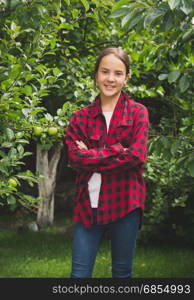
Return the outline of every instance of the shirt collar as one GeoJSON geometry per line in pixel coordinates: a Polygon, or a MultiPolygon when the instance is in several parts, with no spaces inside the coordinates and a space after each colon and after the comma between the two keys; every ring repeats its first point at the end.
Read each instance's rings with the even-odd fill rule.
{"type": "Polygon", "coordinates": [[[91,117],[95,117],[100,114],[102,114],[101,104],[100,95],[98,95],[93,102],[90,107],[91,107],[90,113],[89,111],[91,117]]]}
{"type": "MultiPolygon", "coordinates": [[[[101,104],[100,95],[98,95],[95,99],[93,103],[92,103],[90,107],[91,107],[90,114],[91,117],[95,117],[100,114],[102,114],[101,104]]],[[[115,107],[116,110],[120,109],[119,108],[124,102],[129,100],[129,96],[126,93],[122,92],[121,93],[121,94],[119,98],[115,107]]]]}

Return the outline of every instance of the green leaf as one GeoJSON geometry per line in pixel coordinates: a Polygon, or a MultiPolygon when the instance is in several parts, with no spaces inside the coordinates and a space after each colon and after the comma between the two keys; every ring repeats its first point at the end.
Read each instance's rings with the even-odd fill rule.
{"type": "Polygon", "coordinates": [[[10,148],[14,145],[13,144],[8,142],[4,142],[1,146],[1,147],[6,148],[10,148]]]}
{"type": "Polygon", "coordinates": [[[22,156],[24,152],[24,148],[20,143],[17,147],[17,149],[20,155],[22,156]]]}
{"type": "Polygon", "coordinates": [[[81,1],[84,6],[86,11],[88,11],[90,8],[90,6],[87,0],[81,0],[81,1]]]}
{"type": "Polygon", "coordinates": [[[77,9],[72,9],[71,12],[73,19],[74,19],[78,18],[79,14],[79,10],[77,9]]]}
{"type": "Polygon", "coordinates": [[[137,16],[129,21],[131,22],[128,22],[128,26],[127,30],[129,31],[135,26],[136,26],[143,17],[142,13],[141,12],[137,15],[135,15],[137,16]]]}
{"type": "Polygon", "coordinates": [[[127,22],[133,17],[133,12],[130,12],[126,15],[125,16],[122,20],[121,23],[123,28],[127,22]]]}
{"type": "Polygon", "coordinates": [[[168,79],[168,74],[160,74],[158,77],[159,80],[161,81],[166,79],[167,77],[168,79]]]}
{"type": "Polygon", "coordinates": [[[179,5],[181,0],[168,0],[168,4],[169,4],[171,10],[173,10],[179,5]]]}
{"type": "Polygon", "coordinates": [[[9,75],[10,79],[15,80],[19,75],[21,71],[21,65],[17,64],[13,66],[9,75]]]}
{"type": "Polygon", "coordinates": [[[23,139],[19,139],[14,142],[24,144],[29,144],[29,141],[23,139]]]}
{"type": "Polygon", "coordinates": [[[14,133],[12,129],[8,128],[6,128],[5,132],[6,130],[6,134],[7,136],[9,141],[12,141],[14,138],[14,133]]]}
{"type": "Polygon", "coordinates": [[[165,12],[166,13],[165,9],[154,9],[154,10],[152,9],[150,13],[147,14],[144,20],[144,28],[145,28],[151,25],[152,23],[153,22],[158,18],[162,16],[164,16],[165,12]]]}
{"type": "Polygon", "coordinates": [[[186,91],[189,87],[190,86],[189,79],[187,75],[183,75],[180,79],[179,82],[179,86],[180,90],[182,93],[186,91]]]}
{"type": "Polygon", "coordinates": [[[32,95],[32,87],[29,85],[25,85],[27,86],[24,86],[22,90],[25,95],[30,96],[32,95]]]}
{"type": "Polygon", "coordinates": [[[192,13],[193,9],[193,1],[191,0],[182,0],[182,2],[181,0],[182,4],[180,8],[186,15],[190,15],[188,14],[192,13]]]}
{"type": "Polygon", "coordinates": [[[154,19],[154,12],[152,9],[152,12],[148,13],[145,17],[144,22],[143,26],[144,24],[144,28],[147,28],[145,27],[150,26],[151,23],[154,19]]]}
{"type": "Polygon", "coordinates": [[[31,203],[32,205],[34,202],[34,206],[38,201],[38,199],[37,198],[30,195],[24,194],[22,194],[22,201],[24,199],[25,200],[30,203],[28,203],[29,205],[31,203]]]}
{"type": "Polygon", "coordinates": [[[53,71],[52,69],[54,76],[56,76],[57,77],[63,74],[60,69],[59,70],[56,66],[54,69],[53,67],[53,71]]]}
{"type": "Polygon", "coordinates": [[[190,40],[194,37],[194,29],[190,29],[188,30],[183,34],[182,39],[185,43],[186,42],[190,40]]]}
{"type": "Polygon", "coordinates": [[[34,154],[31,152],[25,152],[23,155],[23,157],[28,156],[34,154]]]}
{"type": "Polygon", "coordinates": [[[168,81],[170,84],[176,81],[179,77],[181,73],[179,70],[175,70],[171,71],[168,75],[168,81]]]}
{"type": "Polygon", "coordinates": [[[42,74],[43,75],[44,75],[48,72],[46,72],[46,68],[43,64],[39,64],[36,68],[36,70],[42,74]]]}
{"type": "Polygon", "coordinates": [[[121,0],[117,2],[113,5],[112,11],[114,11],[120,8],[124,5],[129,3],[129,0],[121,0]]]}
{"type": "Polygon", "coordinates": [[[8,154],[9,158],[14,159],[12,158],[16,158],[17,154],[18,154],[16,148],[12,147],[9,152],[8,154]]]}
{"type": "Polygon", "coordinates": [[[121,8],[116,10],[108,17],[113,18],[115,18],[120,17],[126,15],[127,11],[126,13],[126,8],[121,8]]]}
{"type": "Polygon", "coordinates": [[[8,90],[13,84],[13,80],[9,79],[6,80],[5,79],[2,83],[1,81],[1,89],[4,90],[8,90]]]}
{"type": "Polygon", "coordinates": [[[26,174],[27,175],[23,174],[18,174],[17,177],[23,179],[24,180],[28,180],[36,183],[37,181],[37,179],[32,177],[33,176],[29,176],[26,174]]]}
{"type": "Polygon", "coordinates": [[[172,12],[170,10],[164,17],[164,19],[165,27],[164,27],[166,32],[167,32],[172,29],[172,28],[174,25],[174,16],[172,12]]]}

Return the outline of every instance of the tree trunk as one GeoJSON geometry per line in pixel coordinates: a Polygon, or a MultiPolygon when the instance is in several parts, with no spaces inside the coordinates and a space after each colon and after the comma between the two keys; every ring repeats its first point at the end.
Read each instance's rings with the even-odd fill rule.
{"type": "Polygon", "coordinates": [[[36,167],[36,171],[43,177],[39,179],[38,188],[40,201],[38,209],[37,218],[37,223],[42,227],[48,225],[52,225],[54,221],[54,200],[56,183],[56,179],[57,167],[60,157],[62,147],[64,143],[60,142],[53,149],[53,154],[51,159],[49,160],[48,150],[43,150],[39,144],[37,144],[37,152],[36,167]]]}

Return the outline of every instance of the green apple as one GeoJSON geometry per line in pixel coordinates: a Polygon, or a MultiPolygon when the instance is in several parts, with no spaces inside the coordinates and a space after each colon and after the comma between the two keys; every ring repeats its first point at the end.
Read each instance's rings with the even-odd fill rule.
{"type": "Polygon", "coordinates": [[[51,137],[51,135],[56,135],[58,131],[59,130],[55,127],[51,127],[49,128],[48,129],[48,133],[51,137]]]}
{"type": "Polygon", "coordinates": [[[17,181],[13,178],[9,178],[8,182],[9,184],[10,185],[14,187],[16,187],[18,185],[17,181]]]}
{"type": "Polygon", "coordinates": [[[43,128],[39,126],[35,126],[37,127],[34,127],[34,134],[38,136],[41,135],[42,131],[43,133],[43,128]]]}

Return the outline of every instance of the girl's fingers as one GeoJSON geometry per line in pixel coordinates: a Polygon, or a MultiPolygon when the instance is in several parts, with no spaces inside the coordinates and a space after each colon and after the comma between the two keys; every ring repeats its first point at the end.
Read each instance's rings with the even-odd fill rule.
{"type": "Polygon", "coordinates": [[[88,149],[86,145],[81,141],[76,141],[76,145],[77,144],[79,149],[81,150],[85,150],[83,149],[87,150],[88,149]]]}

